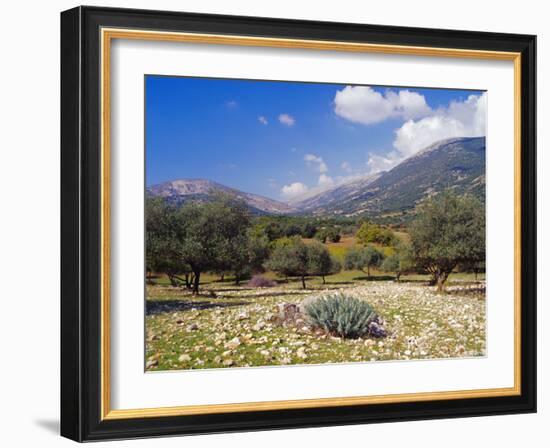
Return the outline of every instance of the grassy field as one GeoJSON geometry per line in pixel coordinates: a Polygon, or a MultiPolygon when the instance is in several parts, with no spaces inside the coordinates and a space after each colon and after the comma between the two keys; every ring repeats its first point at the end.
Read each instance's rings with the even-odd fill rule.
{"type": "Polygon", "coordinates": [[[186,369],[347,362],[359,362],[485,356],[485,281],[474,282],[471,274],[451,274],[446,293],[438,294],[425,284],[426,276],[404,276],[402,282],[396,283],[387,275],[375,272],[372,279],[367,281],[364,273],[356,271],[344,271],[327,278],[324,286],[320,278],[307,279],[308,290],[301,289],[298,282],[280,282],[273,288],[250,288],[244,284],[237,287],[228,278],[222,283],[217,276],[205,275],[201,295],[194,298],[186,289],[170,287],[164,278],[155,279],[156,285],[147,285],[146,318],[146,370],[186,369]],[[378,339],[370,337],[347,340],[331,336],[311,327],[305,319],[289,325],[278,323],[276,318],[283,304],[299,304],[302,300],[330,290],[344,290],[352,296],[368,301],[377,311],[388,333],[387,337],[378,339]]]}

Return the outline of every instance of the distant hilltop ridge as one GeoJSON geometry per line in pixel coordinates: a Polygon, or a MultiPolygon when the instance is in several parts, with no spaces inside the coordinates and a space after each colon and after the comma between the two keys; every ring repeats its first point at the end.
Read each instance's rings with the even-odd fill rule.
{"type": "Polygon", "coordinates": [[[355,178],[349,181],[297,202],[288,204],[258,195],[241,191],[206,179],[179,179],[151,186],[148,190],[151,195],[163,197],[173,203],[180,204],[190,201],[208,201],[216,191],[228,193],[245,202],[253,212],[263,214],[291,214],[330,215],[375,215],[402,212],[412,209],[420,202],[428,197],[447,189],[451,189],[461,194],[470,193],[485,201],[485,163],[486,141],[485,137],[469,137],[443,140],[429,146],[387,171],[355,178]]]}
{"type": "Polygon", "coordinates": [[[169,201],[178,204],[182,204],[189,201],[202,202],[210,200],[215,192],[223,192],[232,195],[238,199],[242,200],[250,207],[253,212],[264,214],[289,214],[295,212],[296,209],[285,203],[254,194],[245,192],[205,179],[179,179],[151,186],[148,190],[150,194],[165,198],[169,201]]]}

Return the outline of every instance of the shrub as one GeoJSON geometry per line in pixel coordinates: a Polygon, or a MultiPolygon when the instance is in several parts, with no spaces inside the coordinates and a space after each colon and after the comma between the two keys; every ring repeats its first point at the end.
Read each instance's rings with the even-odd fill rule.
{"type": "Polygon", "coordinates": [[[366,247],[362,248],[350,248],[346,253],[344,261],[344,268],[348,270],[357,269],[366,273],[370,279],[370,268],[380,266],[384,258],[383,253],[370,244],[366,247]]]}
{"type": "Polygon", "coordinates": [[[342,293],[333,293],[321,297],[305,305],[305,311],[314,326],[322,328],[331,334],[346,338],[357,338],[369,334],[369,326],[377,317],[377,315],[372,307],[367,303],[361,300],[346,295],[342,293]]]}
{"type": "Polygon", "coordinates": [[[251,287],[272,287],[276,285],[276,282],[260,275],[254,275],[249,281],[247,285],[251,287]]]}

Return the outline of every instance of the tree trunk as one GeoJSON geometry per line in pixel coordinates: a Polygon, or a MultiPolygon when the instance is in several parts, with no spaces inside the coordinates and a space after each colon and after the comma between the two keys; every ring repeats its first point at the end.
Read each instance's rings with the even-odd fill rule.
{"type": "Polygon", "coordinates": [[[323,275],[322,277],[322,281],[323,285],[326,284],[325,276],[323,275]]]}
{"type": "Polygon", "coordinates": [[[301,278],[303,289],[306,289],[305,276],[302,276],[301,278]]]}
{"type": "Polygon", "coordinates": [[[367,276],[370,280],[370,265],[367,265],[367,276]]]}
{"type": "Polygon", "coordinates": [[[399,282],[400,280],[401,272],[396,272],[396,281],[399,282]]]}
{"type": "Polygon", "coordinates": [[[192,281],[190,281],[190,275],[186,273],[184,279],[185,277],[185,285],[187,289],[191,289],[192,287],[192,281]]]}
{"type": "Polygon", "coordinates": [[[223,282],[224,280],[225,273],[221,273],[220,277],[220,281],[223,282]]]}
{"type": "Polygon", "coordinates": [[[193,295],[198,295],[199,291],[200,277],[201,273],[200,272],[196,272],[194,273],[193,286],[193,295]]]}
{"type": "Polygon", "coordinates": [[[448,277],[449,273],[444,271],[445,272],[439,272],[436,279],[437,285],[437,291],[440,292],[444,292],[445,288],[445,283],[448,277]]]}
{"type": "Polygon", "coordinates": [[[167,272],[166,275],[167,275],[169,280],[172,287],[177,287],[178,285],[177,280],[175,275],[169,272],[167,272]]]}
{"type": "Polygon", "coordinates": [[[235,285],[239,286],[241,278],[240,279],[240,275],[236,274],[235,275],[235,285]]]}

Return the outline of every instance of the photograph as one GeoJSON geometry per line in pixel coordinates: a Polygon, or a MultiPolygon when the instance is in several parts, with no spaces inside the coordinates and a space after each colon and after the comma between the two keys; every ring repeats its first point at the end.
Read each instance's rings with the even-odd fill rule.
{"type": "MultiPolygon", "coordinates": [[[[400,442],[436,445],[453,432],[458,447],[468,443],[476,424],[484,442],[506,444],[528,434],[541,436],[536,417],[507,416],[526,430],[501,432],[504,414],[537,414],[540,355],[539,273],[537,227],[541,217],[537,155],[537,48],[541,24],[531,27],[522,9],[500,13],[495,23],[472,21],[471,7],[425,21],[418,7],[397,16],[400,8],[385,8],[385,17],[352,7],[324,16],[308,9],[269,13],[225,6],[217,10],[130,9],[80,5],[61,12],[60,38],[55,41],[60,68],[58,89],[41,89],[57,98],[60,128],[49,113],[44,123],[61,149],[46,177],[60,173],[59,208],[40,200],[36,205],[57,212],[60,267],[59,283],[61,307],[46,307],[57,314],[34,313],[48,327],[60,320],[62,331],[35,353],[54,359],[49,346],[60,343],[57,369],[41,369],[62,377],[51,390],[58,400],[60,435],[77,442],[167,437],[227,433],[330,427],[369,425],[367,438],[387,441],[386,422],[419,430],[395,432],[400,442]],[[454,431],[449,425],[483,416],[469,431],[454,431]]],[[[21,239],[11,238],[23,257],[17,266],[28,266],[29,253],[20,250],[21,239]]],[[[12,185],[43,186],[35,174],[12,185]]],[[[29,218],[14,221],[36,224],[36,207],[29,208],[29,218]]],[[[44,132],[17,132],[15,148],[23,136],[44,136],[44,132]]],[[[24,167],[42,171],[45,164],[28,164],[24,167]]],[[[43,78],[34,76],[29,86],[39,85],[43,78]]],[[[34,195],[16,193],[15,202],[34,195]]],[[[480,17],[491,17],[489,6],[480,17]]]]}
{"type": "Polygon", "coordinates": [[[388,362],[485,357],[487,336],[485,259],[487,91],[481,90],[170,76],[144,75],[145,112],[145,267],[145,371],[152,371],[306,365],[311,364],[388,362]]]}

